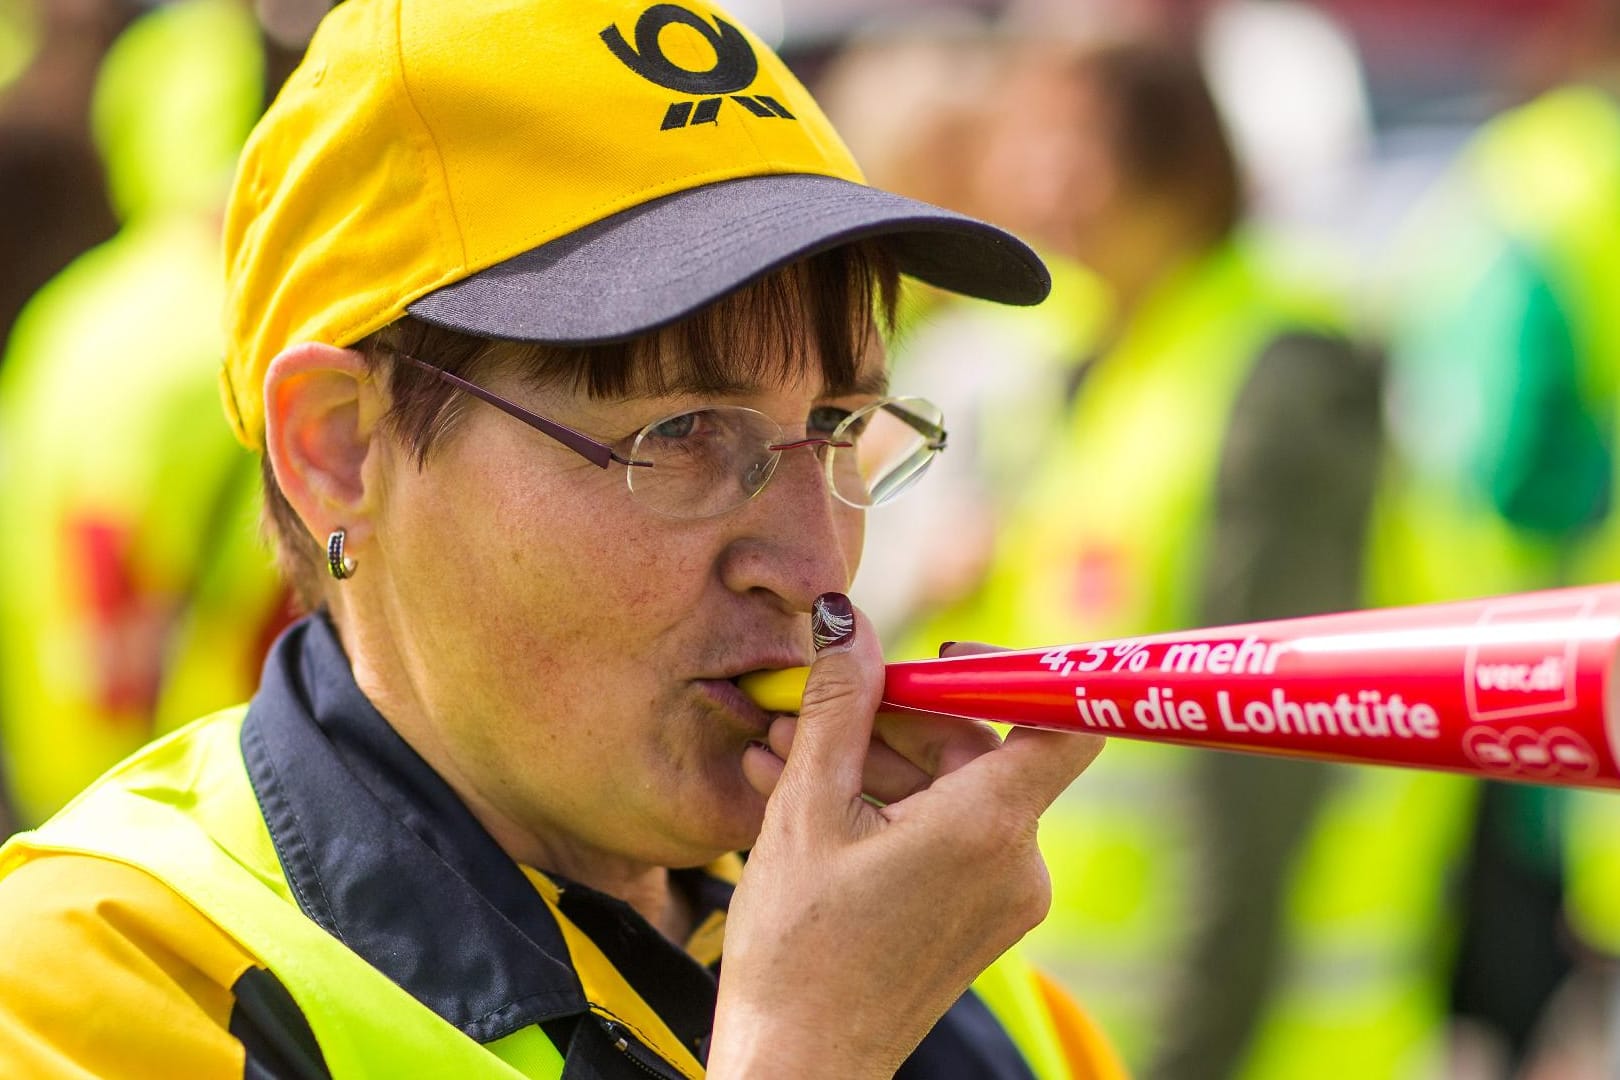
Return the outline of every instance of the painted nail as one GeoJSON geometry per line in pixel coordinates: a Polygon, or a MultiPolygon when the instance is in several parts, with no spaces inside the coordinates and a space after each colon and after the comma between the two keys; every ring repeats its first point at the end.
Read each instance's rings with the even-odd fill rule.
{"type": "Polygon", "coordinates": [[[812,639],[817,652],[848,646],[853,642],[855,631],[855,617],[853,608],[847,596],[838,592],[828,592],[817,597],[813,604],[811,616],[812,639]]]}

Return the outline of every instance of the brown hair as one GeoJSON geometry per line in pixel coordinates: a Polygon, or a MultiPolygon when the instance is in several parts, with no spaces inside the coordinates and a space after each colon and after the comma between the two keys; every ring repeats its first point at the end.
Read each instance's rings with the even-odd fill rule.
{"type": "Polygon", "coordinates": [[[1203,239],[1212,244],[1229,234],[1244,214],[1244,192],[1238,163],[1218,110],[1195,56],[1183,49],[1160,44],[1132,43],[1107,46],[1080,57],[1077,72],[1091,76],[1113,115],[1109,138],[1124,178],[1140,191],[1172,194],[1193,211],[1203,239]]]}
{"type": "MultiPolygon", "coordinates": [[[[626,342],[578,347],[495,341],[440,328],[408,316],[355,343],[370,372],[385,382],[391,401],[383,426],[425,467],[435,446],[454,428],[469,397],[430,372],[395,359],[402,352],[473,381],[494,370],[518,372],[540,387],[568,386],[600,399],[629,393],[702,392],[752,380],[767,384],[791,381],[815,356],[826,385],[833,394],[853,387],[860,361],[878,331],[892,331],[899,276],[889,252],[874,241],[836,247],[763,277],[677,323],[626,342]]],[[[305,610],[319,607],[325,574],[324,546],[315,542],[279,487],[266,454],[261,463],[265,497],[264,524],[282,570],[305,610]]]]}

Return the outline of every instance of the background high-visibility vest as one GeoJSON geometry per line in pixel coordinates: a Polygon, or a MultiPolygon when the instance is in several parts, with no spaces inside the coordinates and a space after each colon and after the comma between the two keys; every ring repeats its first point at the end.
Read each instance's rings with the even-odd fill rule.
{"type": "Polygon", "coordinates": [[[110,50],[97,90],[95,119],[117,202],[128,219],[118,236],[75,261],[32,300],[18,321],[0,372],[0,720],[0,758],[22,824],[36,823],[155,732],[247,697],[272,632],[284,621],[285,593],[257,534],[258,461],[238,446],[218,411],[216,378],[224,341],[218,318],[223,299],[217,208],[236,152],[262,105],[262,57],[253,14],[234,0],[188,0],[156,10],[132,25],[110,50]]]}
{"type": "MultiPolygon", "coordinates": [[[[1419,215],[1399,258],[1394,280],[1391,417],[1395,449],[1375,532],[1373,596],[1380,603],[1426,602],[1620,578],[1620,514],[1616,514],[1615,415],[1620,406],[1620,320],[1613,315],[1620,290],[1620,105],[1609,90],[1570,84],[1502,114],[1483,126],[1419,215]]],[[[1563,818],[1565,904],[1571,925],[1587,944],[1620,955],[1620,800],[1605,792],[1553,792],[1563,818]]]]}
{"type": "MultiPolygon", "coordinates": [[[[1144,305],[1126,333],[1084,376],[1074,407],[1003,537],[985,587],[969,602],[936,617],[919,637],[919,645],[946,635],[1026,647],[1157,632],[1193,625],[1202,584],[1217,470],[1235,400],[1265,345],[1287,330],[1335,334],[1343,324],[1335,305],[1306,289],[1281,283],[1248,241],[1240,238],[1175,273],[1144,305]]],[[[1441,902],[1441,884],[1424,870],[1457,832],[1449,779],[1383,770],[1340,771],[1287,888],[1284,969],[1242,1076],[1396,1076],[1431,1063],[1443,1004],[1432,942],[1441,902]]],[[[1165,996],[1184,930],[1197,913],[1183,800],[1192,750],[1117,740],[1043,818],[1042,841],[1057,889],[1051,916],[1029,939],[1034,955],[1083,997],[1135,1066],[1152,1057],[1165,996]]]]}

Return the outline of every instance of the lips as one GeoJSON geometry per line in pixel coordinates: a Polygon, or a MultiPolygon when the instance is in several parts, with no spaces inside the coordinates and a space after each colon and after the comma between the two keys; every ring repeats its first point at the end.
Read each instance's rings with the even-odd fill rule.
{"type": "Polygon", "coordinates": [[[708,698],[730,714],[742,720],[745,728],[752,734],[762,734],[768,727],[771,719],[775,714],[764,711],[738,687],[737,680],[743,676],[761,670],[772,670],[803,665],[805,660],[800,651],[781,650],[767,654],[756,654],[723,668],[720,673],[700,677],[692,681],[708,698]]]}
{"type": "Polygon", "coordinates": [[[764,710],[738,687],[737,679],[754,672],[805,666],[808,662],[808,642],[781,641],[773,634],[758,633],[752,634],[745,631],[731,638],[740,643],[729,649],[712,653],[713,665],[702,674],[692,678],[691,683],[715,710],[726,718],[728,727],[747,738],[761,740],[777,714],[764,710]]]}
{"type": "Polygon", "coordinates": [[[694,679],[694,685],[703,696],[729,718],[735,721],[734,725],[740,733],[751,738],[760,738],[767,731],[774,715],[763,710],[743,693],[734,682],[724,679],[694,679]]]}
{"type": "Polygon", "coordinates": [[[806,666],[810,661],[806,653],[799,649],[786,649],[764,654],[756,655],[724,668],[720,674],[710,675],[705,678],[722,679],[733,682],[742,677],[756,672],[806,666]]]}

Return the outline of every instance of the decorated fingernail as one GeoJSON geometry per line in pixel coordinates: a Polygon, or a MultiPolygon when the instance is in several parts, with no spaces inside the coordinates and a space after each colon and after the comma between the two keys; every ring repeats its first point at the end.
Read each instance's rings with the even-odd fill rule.
{"type": "Polygon", "coordinates": [[[811,619],[812,639],[817,652],[847,646],[853,642],[855,631],[855,617],[853,608],[847,596],[838,592],[828,592],[817,597],[812,606],[811,619]]]}

